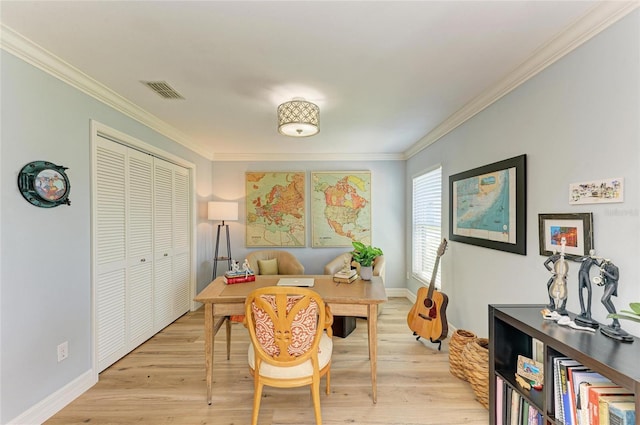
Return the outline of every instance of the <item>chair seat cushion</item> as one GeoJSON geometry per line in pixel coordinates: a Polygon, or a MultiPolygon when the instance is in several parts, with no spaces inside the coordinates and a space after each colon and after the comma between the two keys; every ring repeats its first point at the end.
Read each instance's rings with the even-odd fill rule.
{"type": "MultiPolygon", "coordinates": [[[[311,364],[311,360],[308,360],[302,364],[290,367],[281,367],[262,362],[260,374],[265,377],[281,379],[290,379],[311,376],[313,373],[313,368],[311,364]]],[[[331,358],[333,345],[330,337],[323,333],[320,340],[318,356],[319,369],[324,368],[330,362],[331,358]]],[[[248,360],[250,368],[253,370],[255,369],[255,360],[254,347],[250,343],[248,351],[248,360]]]]}

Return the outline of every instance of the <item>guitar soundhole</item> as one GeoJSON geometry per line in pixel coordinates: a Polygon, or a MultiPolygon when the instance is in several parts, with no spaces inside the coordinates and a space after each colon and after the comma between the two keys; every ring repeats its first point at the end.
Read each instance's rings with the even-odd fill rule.
{"type": "Polygon", "coordinates": [[[428,315],[431,319],[436,319],[437,317],[437,312],[435,307],[435,303],[431,299],[427,298],[425,298],[424,302],[423,302],[425,307],[429,310],[428,315]]]}

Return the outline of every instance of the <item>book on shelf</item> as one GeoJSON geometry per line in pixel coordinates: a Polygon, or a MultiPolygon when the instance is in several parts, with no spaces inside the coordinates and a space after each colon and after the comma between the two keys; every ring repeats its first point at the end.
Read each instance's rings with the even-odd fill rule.
{"type": "Polygon", "coordinates": [[[588,410],[589,418],[588,425],[598,425],[600,422],[599,407],[600,399],[605,396],[627,396],[634,395],[625,388],[615,385],[617,386],[603,387],[590,387],[588,390],[588,410]]]}
{"type": "Polygon", "coordinates": [[[532,359],[537,362],[544,364],[544,344],[539,340],[535,338],[531,338],[532,346],[532,359]]]}
{"type": "Polygon", "coordinates": [[[596,372],[589,369],[585,370],[579,370],[575,368],[569,371],[568,377],[571,383],[569,389],[571,397],[572,415],[572,420],[574,425],[582,425],[581,421],[582,415],[581,409],[582,405],[581,400],[580,385],[586,382],[590,383],[601,382],[610,382],[609,379],[596,372]]]}
{"type": "Polygon", "coordinates": [[[504,396],[505,396],[504,392],[505,388],[504,389],[505,384],[502,378],[496,375],[496,425],[504,425],[503,411],[504,413],[504,396]]]}
{"type": "Polygon", "coordinates": [[[609,422],[605,425],[636,425],[635,402],[628,402],[617,401],[609,403],[609,422]]]}
{"type": "Polygon", "coordinates": [[[607,396],[601,396],[599,400],[599,405],[598,410],[600,419],[598,424],[606,425],[610,425],[610,415],[609,417],[610,409],[610,404],[617,402],[634,402],[634,395],[609,395],[607,396]]]}
{"type": "Polygon", "coordinates": [[[563,415],[560,419],[560,422],[565,425],[575,425],[572,420],[571,410],[572,412],[571,399],[569,389],[570,385],[569,376],[569,372],[575,368],[578,368],[585,371],[587,368],[575,360],[561,360],[559,363],[560,383],[561,387],[562,403],[562,411],[563,415]]]}
{"type": "Polygon", "coordinates": [[[346,278],[336,277],[334,274],[333,280],[334,282],[341,283],[351,283],[358,279],[360,277],[356,274],[354,274],[354,275],[348,278],[346,278]]]}
{"type": "Polygon", "coordinates": [[[602,380],[604,381],[584,381],[579,383],[579,387],[578,398],[576,403],[578,414],[578,425],[589,425],[589,390],[593,388],[609,388],[616,385],[607,379],[602,380]]]}
{"type": "Polygon", "coordinates": [[[564,424],[564,416],[562,392],[562,385],[560,371],[560,363],[564,361],[572,361],[576,364],[580,364],[576,361],[574,361],[568,357],[559,356],[553,358],[553,366],[554,386],[553,390],[554,396],[554,417],[558,423],[564,424]]]}
{"type": "Polygon", "coordinates": [[[252,282],[256,280],[256,276],[253,274],[245,277],[244,275],[236,277],[230,277],[224,276],[224,280],[225,284],[234,284],[241,283],[252,282]]]}
{"type": "Polygon", "coordinates": [[[504,389],[505,389],[504,407],[503,412],[503,425],[509,425],[511,420],[511,407],[514,390],[509,386],[505,383],[504,389]]]}
{"type": "Polygon", "coordinates": [[[511,407],[510,421],[510,425],[519,425],[520,423],[519,419],[520,419],[519,415],[520,409],[520,402],[521,396],[516,390],[512,390],[511,407]]]}

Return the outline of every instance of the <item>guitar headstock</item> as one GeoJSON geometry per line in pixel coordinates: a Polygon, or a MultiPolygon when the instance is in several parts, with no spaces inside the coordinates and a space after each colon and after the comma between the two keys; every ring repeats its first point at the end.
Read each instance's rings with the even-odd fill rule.
{"type": "Polygon", "coordinates": [[[439,246],[439,247],[437,251],[437,255],[440,257],[441,256],[445,253],[447,246],[447,241],[445,237],[439,246]]]}

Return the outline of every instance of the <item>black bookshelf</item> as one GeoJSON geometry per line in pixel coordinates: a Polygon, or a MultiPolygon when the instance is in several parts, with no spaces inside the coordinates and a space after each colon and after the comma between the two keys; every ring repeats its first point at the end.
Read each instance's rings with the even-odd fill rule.
{"type": "Polygon", "coordinates": [[[490,425],[496,425],[496,376],[500,377],[543,414],[545,424],[559,425],[554,416],[553,371],[552,358],[559,356],[567,356],[602,374],[615,383],[627,389],[635,395],[636,412],[640,412],[640,339],[635,338],[631,344],[614,340],[602,334],[598,331],[594,333],[576,330],[560,325],[553,321],[545,320],[540,312],[546,306],[540,305],[489,305],[489,397],[490,425]],[[532,358],[532,338],[541,341],[544,347],[544,385],[542,390],[525,390],[516,383],[514,377],[517,367],[517,358],[519,354],[532,358]]]}

